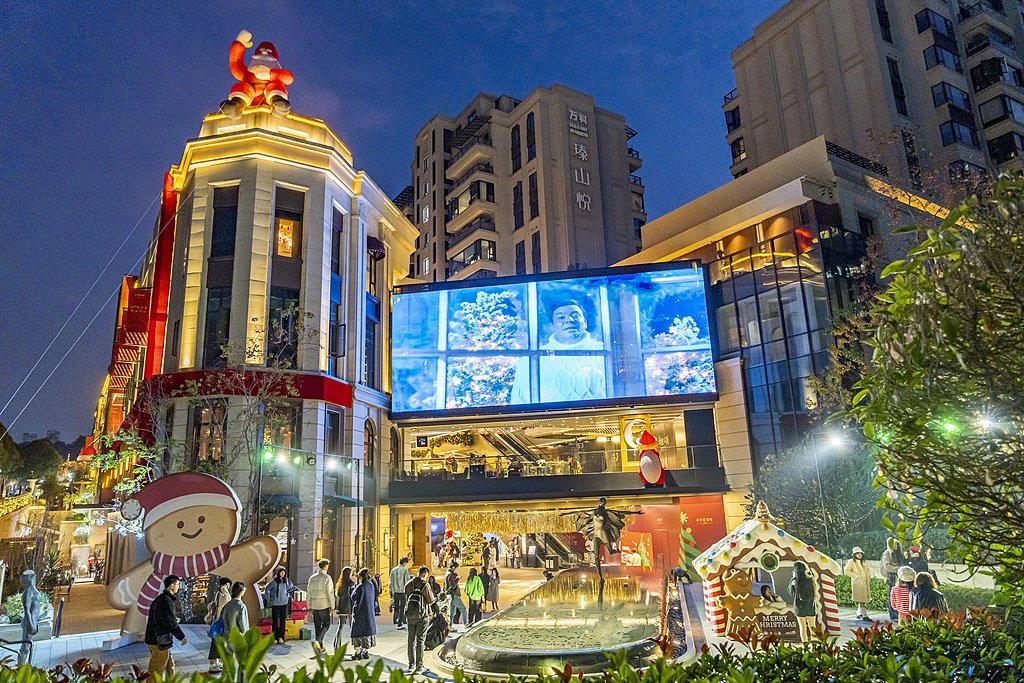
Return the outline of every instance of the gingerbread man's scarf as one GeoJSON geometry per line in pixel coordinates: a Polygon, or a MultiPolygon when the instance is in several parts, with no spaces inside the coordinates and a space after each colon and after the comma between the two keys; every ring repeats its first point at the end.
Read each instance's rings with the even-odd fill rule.
{"type": "Polygon", "coordinates": [[[185,556],[176,556],[158,552],[153,554],[152,559],[153,571],[140,591],[138,599],[139,612],[143,615],[148,615],[151,604],[163,589],[163,581],[165,577],[172,574],[183,577],[194,577],[209,573],[226,562],[230,552],[230,545],[225,543],[197,555],[185,556]]]}

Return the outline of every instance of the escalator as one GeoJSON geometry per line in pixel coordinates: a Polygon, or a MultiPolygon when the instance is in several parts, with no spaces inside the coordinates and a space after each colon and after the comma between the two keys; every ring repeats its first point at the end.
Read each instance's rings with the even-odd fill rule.
{"type": "Polygon", "coordinates": [[[528,534],[528,543],[536,545],[536,555],[538,566],[556,571],[563,568],[578,566],[585,563],[586,559],[582,550],[582,536],[579,540],[572,538],[580,534],[550,533],[528,534]]]}

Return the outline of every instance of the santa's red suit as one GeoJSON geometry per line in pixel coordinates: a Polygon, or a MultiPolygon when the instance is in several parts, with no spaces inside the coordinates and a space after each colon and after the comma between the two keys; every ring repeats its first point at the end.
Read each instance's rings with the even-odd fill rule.
{"type": "Polygon", "coordinates": [[[229,53],[229,64],[232,75],[239,81],[231,88],[228,98],[221,106],[221,110],[229,116],[237,117],[245,107],[269,104],[273,107],[274,113],[282,116],[290,110],[287,87],[295,79],[290,71],[280,68],[279,56],[275,46],[270,42],[264,41],[257,46],[248,66],[244,60],[245,50],[252,45],[251,34],[243,29],[232,44],[229,53]]]}

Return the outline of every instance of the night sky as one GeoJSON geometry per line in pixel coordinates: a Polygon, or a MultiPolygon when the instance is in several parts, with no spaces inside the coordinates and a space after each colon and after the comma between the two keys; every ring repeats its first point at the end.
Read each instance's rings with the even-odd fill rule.
{"type": "MultiPolygon", "coordinates": [[[[164,171],[179,160],[185,140],[197,134],[204,114],[215,111],[234,81],[227,67],[228,47],[241,28],[277,45],[283,66],[296,75],[290,90],[294,112],[324,119],[353,152],[356,169],[364,169],[392,197],[408,184],[413,135],[435,113],[456,114],[479,91],[523,97],[537,86],[561,83],[594,95],[599,106],[621,114],[639,134],[631,143],[642,154],[647,209],[652,219],[730,180],[721,95],[734,88],[729,55],[783,0],[638,3],[371,3],[352,2],[308,3],[7,3],[0,12],[0,41],[7,56],[0,134],[0,408],[5,403],[160,190],[164,171]]],[[[98,310],[99,316],[12,429],[12,435],[58,429],[66,439],[91,431],[91,413],[110,358],[114,307],[105,301],[144,252],[155,218],[155,204],[0,421],[9,425],[98,310]]]]}

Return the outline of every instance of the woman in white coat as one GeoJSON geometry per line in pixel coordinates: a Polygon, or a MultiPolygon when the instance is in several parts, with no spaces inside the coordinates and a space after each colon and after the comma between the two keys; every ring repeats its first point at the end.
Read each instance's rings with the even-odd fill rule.
{"type": "Polygon", "coordinates": [[[843,572],[851,578],[851,587],[852,601],[857,604],[857,616],[859,620],[868,622],[872,621],[867,614],[866,606],[870,601],[870,583],[872,576],[872,571],[869,565],[864,560],[864,553],[860,547],[853,547],[852,558],[847,561],[843,572]]]}

